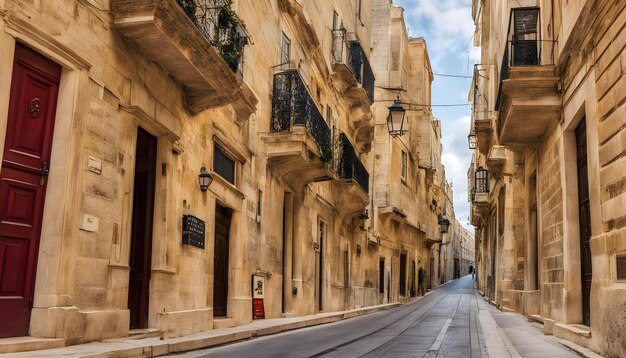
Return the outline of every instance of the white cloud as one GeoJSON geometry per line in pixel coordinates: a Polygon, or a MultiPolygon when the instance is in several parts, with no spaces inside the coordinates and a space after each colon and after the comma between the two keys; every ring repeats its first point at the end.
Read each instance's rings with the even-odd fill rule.
{"type": "Polygon", "coordinates": [[[471,41],[474,31],[474,25],[471,15],[471,0],[394,0],[394,5],[402,6],[405,10],[405,18],[412,36],[425,35],[433,63],[438,63],[445,57],[453,53],[466,55],[467,49],[473,46],[471,41]]]}
{"type": "MultiPolygon", "coordinates": [[[[448,74],[472,74],[472,64],[480,62],[480,49],[473,46],[474,23],[471,17],[471,0],[394,0],[394,5],[401,6],[405,9],[405,20],[411,36],[425,36],[434,72],[448,74]]],[[[443,148],[442,161],[446,168],[446,179],[453,182],[455,216],[459,221],[472,231],[468,222],[469,206],[467,199],[467,172],[471,159],[471,153],[468,148],[467,137],[471,120],[469,108],[457,108],[433,107],[434,115],[441,119],[443,148]]],[[[433,97],[432,103],[437,104],[466,103],[469,89],[469,79],[435,76],[432,93],[433,97]],[[457,93],[462,94],[458,100],[457,93]]]]}
{"type": "Polygon", "coordinates": [[[467,134],[469,131],[471,120],[470,116],[463,116],[446,125],[449,130],[444,132],[442,139],[443,148],[442,161],[446,169],[446,176],[448,181],[452,180],[453,184],[455,215],[460,222],[467,225],[467,219],[469,215],[469,204],[467,201],[468,194],[467,181],[467,172],[471,158],[471,153],[468,149],[467,134]]]}

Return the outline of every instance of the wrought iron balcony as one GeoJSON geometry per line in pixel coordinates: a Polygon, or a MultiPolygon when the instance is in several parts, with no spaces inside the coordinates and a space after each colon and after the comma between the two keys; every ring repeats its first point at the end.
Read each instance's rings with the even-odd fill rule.
{"type": "Polygon", "coordinates": [[[357,155],[353,146],[345,134],[341,133],[339,136],[339,141],[341,144],[341,158],[339,162],[339,177],[344,180],[353,181],[357,183],[365,193],[369,193],[369,174],[365,167],[357,155]]]}
{"type": "MultiPolygon", "coordinates": [[[[342,29],[332,30],[333,38],[333,47],[332,51],[333,69],[341,80],[345,83],[345,90],[350,91],[351,89],[362,88],[370,105],[374,100],[374,84],[375,80],[373,71],[368,60],[365,52],[361,46],[360,42],[355,40],[348,40],[346,30],[342,29]]],[[[360,100],[357,93],[347,93],[356,100],[360,100]]]]}
{"type": "Polygon", "coordinates": [[[345,133],[339,133],[336,137],[334,146],[337,150],[338,157],[337,168],[340,180],[336,182],[335,188],[336,208],[340,218],[353,217],[362,213],[369,203],[369,173],[359,158],[354,147],[345,133]]]}
{"type": "Polygon", "coordinates": [[[489,105],[486,90],[488,84],[487,79],[488,67],[482,64],[475,64],[472,85],[472,92],[473,96],[472,105],[472,127],[471,131],[475,134],[477,147],[481,153],[486,154],[490,143],[493,131],[492,121],[495,122],[494,118],[497,114],[497,112],[492,111],[489,105]]]}
{"type": "Polygon", "coordinates": [[[332,53],[333,84],[347,102],[350,109],[349,119],[354,130],[353,136],[356,144],[364,151],[369,151],[374,132],[373,128],[371,106],[374,100],[374,75],[365,52],[357,40],[348,40],[346,30],[342,29],[333,30],[332,53]]]}
{"type": "Polygon", "coordinates": [[[275,74],[274,79],[272,97],[272,113],[270,127],[270,133],[263,138],[267,145],[269,162],[271,167],[274,172],[292,182],[293,186],[299,186],[315,181],[335,179],[337,158],[333,145],[331,130],[320,113],[297,70],[287,70],[275,74]]]}
{"type": "Polygon", "coordinates": [[[243,79],[243,62],[244,48],[248,43],[248,38],[245,33],[243,23],[232,9],[229,0],[176,0],[194,24],[209,42],[218,49],[218,51],[231,70],[243,79]]]}
{"type": "Polygon", "coordinates": [[[559,116],[561,104],[558,88],[559,77],[554,62],[555,41],[541,39],[539,8],[518,8],[511,10],[509,28],[502,61],[498,93],[495,110],[499,111],[498,126],[498,133],[501,144],[527,144],[539,141],[547,129],[559,116]]]}
{"type": "MultiPolygon", "coordinates": [[[[301,126],[306,128],[322,151],[331,149],[332,142],[331,137],[331,131],[328,125],[323,118],[302,80],[297,70],[287,70],[274,75],[274,81],[272,97],[272,113],[271,132],[291,131],[294,126],[301,126]]],[[[332,159],[332,150],[327,156],[329,160],[332,159]]]]}
{"type": "Polygon", "coordinates": [[[350,41],[349,44],[351,56],[350,55],[351,63],[351,68],[357,81],[365,91],[370,102],[373,103],[374,99],[374,84],[375,80],[373,71],[368,60],[365,52],[358,41],[350,41]]]}
{"type": "Polygon", "coordinates": [[[232,11],[225,0],[110,0],[114,19],[114,26],[146,54],[174,77],[184,88],[186,104],[193,113],[229,104],[235,106],[238,121],[244,122],[255,109],[258,100],[241,78],[243,66],[243,48],[247,42],[241,22],[232,11]]]}

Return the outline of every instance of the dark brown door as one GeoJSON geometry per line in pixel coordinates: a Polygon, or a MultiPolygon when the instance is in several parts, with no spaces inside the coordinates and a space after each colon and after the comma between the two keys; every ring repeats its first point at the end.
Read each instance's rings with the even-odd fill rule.
{"type": "Polygon", "coordinates": [[[59,82],[62,69],[59,65],[20,44],[17,43],[13,68],[8,117],[0,180],[0,337],[24,336],[28,334],[29,322],[32,305],[38,250],[52,141],[59,82]]]}
{"type": "Polygon", "coordinates": [[[326,226],[324,222],[320,222],[319,231],[319,245],[317,273],[318,277],[317,284],[318,282],[318,290],[317,294],[318,302],[318,311],[323,311],[323,298],[324,278],[323,280],[324,272],[324,250],[325,232],[326,226]]]}
{"type": "Polygon", "coordinates": [[[406,254],[401,254],[400,257],[400,266],[399,281],[400,279],[399,285],[400,295],[405,296],[406,296],[406,254]]]}
{"type": "Polygon", "coordinates": [[[580,237],[581,253],[581,264],[583,323],[588,326],[590,325],[590,296],[592,280],[592,260],[590,246],[591,228],[588,182],[587,158],[586,122],[584,118],[575,130],[577,150],[578,182],[579,212],[580,237]]]}
{"type": "Polygon", "coordinates": [[[214,317],[221,317],[226,316],[227,312],[228,276],[229,244],[229,235],[231,216],[230,210],[218,204],[216,205],[215,220],[214,260],[214,280],[213,305],[214,317]]]}
{"type": "Polygon", "coordinates": [[[128,306],[130,313],[130,329],[148,328],[149,296],[149,288],[151,273],[151,261],[153,214],[154,203],[157,139],[141,128],[138,128],[137,139],[133,201],[133,210],[131,234],[131,247],[129,263],[130,271],[128,306]]]}

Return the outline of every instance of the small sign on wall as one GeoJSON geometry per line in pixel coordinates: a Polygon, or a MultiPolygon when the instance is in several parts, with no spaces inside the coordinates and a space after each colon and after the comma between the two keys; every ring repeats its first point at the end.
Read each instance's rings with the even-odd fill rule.
{"type": "Polygon", "coordinates": [[[264,298],[264,278],[263,276],[253,275],[253,282],[252,280],[253,288],[253,298],[260,298],[260,299],[264,298]]]}
{"type": "Polygon", "coordinates": [[[265,319],[263,297],[264,299],[264,276],[252,275],[252,292],[253,300],[252,298],[253,312],[253,319],[265,319]]]}
{"type": "Polygon", "coordinates": [[[203,249],[205,248],[205,222],[197,217],[190,215],[183,215],[183,232],[182,243],[194,246],[203,249]]]}

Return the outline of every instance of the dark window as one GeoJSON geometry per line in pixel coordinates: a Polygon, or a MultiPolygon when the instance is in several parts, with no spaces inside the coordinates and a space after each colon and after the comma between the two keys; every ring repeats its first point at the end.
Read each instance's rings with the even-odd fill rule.
{"type": "Polygon", "coordinates": [[[408,159],[408,157],[406,152],[402,151],[401,166],[401,178],[403,182],[406,182],[407,180],[407,169],[408,163],[407,165],[408,159]]]}
{"type": "Polygon", "coordinates": [[[385,267],[384,262],[385,262],[384,258],[380,258],[379,263],[379,293],[383,293],[385,292],[384,281],[385,272],[384,267],[385,267]]]}
{"type": "Polygon", "coordinates": [[[619,256],[616,258],[617,264],[617,280],[623,281],[626,280],[626,256],[619,256]]]}
{"type": "Polygon", "coordinates": [[[505,219],[505,188],[503,187],[500,191],[499,195],[498,204],[498,231],[499,235],[502,235],[504,231],[505,219]]]}
{"type": "Polygon", "coordinates": [[[362,0],[357,0],[357,15],[360,22],[362,22],[362,0]]]}
{"type": "Polygon", "coordinates": [[[228,156],[223,148],[219,144],[215,143],[214,148],[214,152],[213,165],[215,173],[216,173],[225,179],[232,184],[235,185],[235,161],[228,156]]]}
{"type": "Polygon", "coordinates": [[[406,266],[407,258],[406,254],[401,254],[400,257],[400,271],[399,276],[400,284],[399,282],[400,295],[405,296],[407,296],[406,289],[406,266]]]}
{"type": "Polygon", "coordinates": [[[282,40],[280,52],[280,58],[281,70],[285,70],[289,69],[290,55],[290,40],[284,32],[282,35],[282,40]]]}
{"type": "Polygon", "coordinates": [[[540,65],[539,56],[540,44],[538,40],[539,9],[534,8],[532,9],[518,9],[514,10],[514,32],[512,42],[512,65],[540,65]]]}

